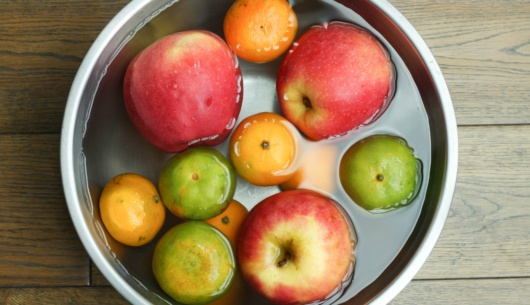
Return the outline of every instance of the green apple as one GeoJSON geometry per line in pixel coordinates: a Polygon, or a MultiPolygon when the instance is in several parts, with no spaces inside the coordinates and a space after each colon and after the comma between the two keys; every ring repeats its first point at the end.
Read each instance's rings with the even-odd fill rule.
{"type": "Polygon", "coordinates": [[[212,218],[222,213],[232,201],[236,186],[236,179],[235,170],[227,159],[215,149],[207,147],[193,147],[170,158],[163,167],[159,179],[159,189],[162,200],[168,209],[175,215],[183,219],[204,220],[212,218]]]}
{"type": "Polygon", "coordinates": [[[386,212],[411,203],[417,194],[419,187],[420,180],[418,175],[421,163],[415,158],[413,149],[408,146],[406,141],[399,137],[387,135],[374,135],[357,142],[348,149],[341,160],[339,171],[341,183],[345,191],[353,200],[357,204],[367,210],[374,213],[386,212]]]}
{"type": "Polygon", "coordinates": [[[234,252],[230,242],[227,237],[214,227],[201,221],[190,221],[178,225],[169,230],[160,240],[155,248],[152,265],[154,275],[161,288],[170,296],[178,302],[184,304],[206,304],[221,298],[231,288],[236,272],[236,264],[234,252]]]}

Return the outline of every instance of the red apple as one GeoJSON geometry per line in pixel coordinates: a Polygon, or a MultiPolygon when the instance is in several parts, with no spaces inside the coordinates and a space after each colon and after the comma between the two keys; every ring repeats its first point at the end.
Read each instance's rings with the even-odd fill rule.
{"type": "Polygon", "coordinates": [[[324,299],[333,292],[337,291],[343,281],[347,280],[353,271],[353,228],[337,207],[335,201],[316,192],[304,190],[294,190],[280,193],[267,198],[261,202],[250,211],[240,231],[237,248],[237,256],[242,274],[247,283],[262,297],[276,304],[304,304],[324,299]]]}
{"type": "Polygon", "coordinates": [[[382,114],[393,94],[394,70],[388,53],[372,34],[366,30],[349,23],[334,21],[313,27],[299,38],[286,55],[280,69],[277,81],[277,91],[283,113],[291,122],[310,138],[318,140],[340,136],[357,127],[365,122],[382,114]]]}
{"type": "Polygon", "coordinates": [[[217,145],[224,141],[234,126],[240,112],[242,101],[242,76],[236,57],[228,45],[218,35],[205,31],[186,31],[167,36],[150,45],[135,57],[129,65],[124,82],[124,97],[126,108],[133,123],[143,136],[155,146],[168,152],[178,152],[195,145],[217,145]]]}

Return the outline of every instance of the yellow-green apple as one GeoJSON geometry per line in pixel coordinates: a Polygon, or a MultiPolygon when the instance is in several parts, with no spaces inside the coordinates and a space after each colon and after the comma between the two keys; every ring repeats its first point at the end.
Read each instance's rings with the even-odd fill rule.
{"type": "Polygon", "coordinates": [[[288,52],[280,68],[277,80],[277,91],[282,111],[287,119],[313,140],[319,140],[341,136],[371,119],[374,120],[382,114],[393,96],[394,68],[387,51],[369,31],[349,23],[335,21],[316,26],[304,33],[288,52]]]}
{"type": "Polygon", "coordinates": [[[126,108],[133,123],[143,136],[155,146],[169,152],[177,152],[196,145],[217,145],[224,141],[233,128],[240,112],[242,101],[242,76],[236,57],[228,45],[218,36],[210,32],[197,30],[182,32],[167,36],[150,45],[135,57],[129,65],[124,82],[124,97],[126,108]]]}
{"type": "Polygon", "coordinates": [[[354,264],[352,259],[354,234],[353,227],[343,215],[333,200],[316,192],[305,190],[294,190],[280,193],[267,198],[254,207],[248,215],[241,229],[237,247],[237,258],[245,281],[262,297],[276,304],[304,304],[324,299],[332,293],[338,291],[337,287],[351,276],[354,264]]]}

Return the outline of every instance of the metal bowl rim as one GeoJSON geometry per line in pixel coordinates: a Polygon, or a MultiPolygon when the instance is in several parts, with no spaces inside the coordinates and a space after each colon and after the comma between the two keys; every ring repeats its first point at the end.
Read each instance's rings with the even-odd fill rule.
{"type": "MultiPolygon", "coordinates": [[[[129,285],[111,265],[105,258],[99,249],[85,221],[77,191],[74,167],[74,133],[77,114],[83,93],[90,75],[95,66],[100,55],[120,29],[136,14],[154,0],[133,0],[116,15],[103,30],[94,42],[84,59],[77,73],[71,88],[65,109],[62,128],[60,147],[61,170],[64,192],[71,218],[81,241],[95,264],[117,291],[133,304],[148,304],[151,303],[129,285]]],[[[456,119],[449,91],[439,66],[427,45],[409,21],[392,5],[386,0],[369,0],[391,19],[402,30],[412,43],[422,58],[434,82],[441,103],[447,138],[446,162],[445,175],[440,201],[432,222],[417,252],[408,265],[394,281],[372,301],[372,304],[385,304],[391,301],[412,279],[427,259],[440,235],[448,215],[452,200],[456,183],[458,160],[458,140],[456,119]]]]}

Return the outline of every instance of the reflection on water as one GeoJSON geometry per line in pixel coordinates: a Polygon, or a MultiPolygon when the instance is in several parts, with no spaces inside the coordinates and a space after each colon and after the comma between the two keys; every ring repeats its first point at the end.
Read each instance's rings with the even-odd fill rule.
{"type": "MultiPolygon", "coordinates": [[[[338,164],[345,151],[358,140],[374,134],[389,134],[404,138],[415,151],[415,156],[421,160],[421,186],[427,186],[431,161],[431,150],[428,118],[417,88],[404,63],[393,48],[367,23],[355,13],[332,1],[306,0],[295,0],[291,3],[297,15],[299,26],[297,38],[311,27],[317,24],[334,20],[353,22],[371,31],[386,48],[393,61],[396,75],[395,95],[387,110],[373,123],[360,127],[337,139],[324,140],[318,143],[303,141],[305,172],[300,182],[301,186],[320,190],[329,195],[340,204],[355,226],[357,238],[353,281],[344,283],[339,292],[325,303],[343,303],[376,279],[392,261],[402,248],[416,224],[426,193],[426,187],[420,188],[416,199],[409,205],[391,212],[377,215],[369,213],[352,202],[339,183],[338,164]]],[[[153,33],[157,35],[168,34],[153,30],[152,24],[172,25],[172,31],[195,29],[211,30],[222,37],[222,25],[225,12],[234,1],[180,0],[146,25],[122,50],[132,53],[116,57],[99,87],[83,141],[83,151],[86,158],[86,187],[90,186],[90,191],[83,194],[95,221],[99,221],[98,197],[103,187],[112,177],[125,172],[133,172],[149,178],[156,186],[160,170],[171,155],[152,147],[137,131],[129,120],[123,102],[121,87],[126,67],[135,52],[161,37],[146,38],[153,33]],[[205,10],[216,16],[206,18],[205,10]]],[[[144,246],[134,248],[117,243],[103,229],[103,236],[96,235],[96,241],[115,269],[126,281],[152,302],[162,303],[160,297],[175,304],[158,286],[150,269],[154,248],[162,235],[181,221],[170,213],[166,213],[166,220],[162,229],[152,242],[144,246]],[[114,253],[126,272],[119,267],[110,252],[114,253]],[[140,292],[145,289],[150,290],[150,295],[140,292]]],[[[254,64],[241,60],[234,65],[240,65],[243,76],[243,106],[237,122],[231,122],[231,128],[248,116],[260,112],[281,112],[276,94],[276,78],[283,56],[267,64],[254,64]]],[[[280,187],[256,187],[239,178],[234,198],[250,209],[263,199],[281,191],[280,187]]],[[[231,304],[266,304],[256,294],[244,288],[240,288],[246,292],[244,299],[235,298],[231,304]]],[[[214,147],[228,158],[228,141],[214,147]]]]}

